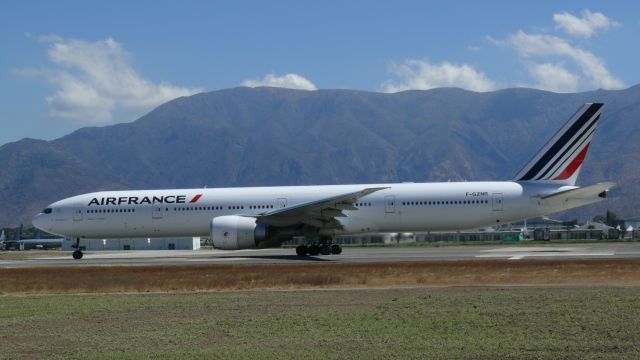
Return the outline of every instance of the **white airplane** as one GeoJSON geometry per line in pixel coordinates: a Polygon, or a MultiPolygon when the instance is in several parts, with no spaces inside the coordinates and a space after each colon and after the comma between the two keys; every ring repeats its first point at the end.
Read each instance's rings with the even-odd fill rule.
{"type": "Polygon", "coordinates": [[[79,240],[87,238],[122,238],[210,236],[216,248],[233,250],[276,246],[294,236],[304,236],[309,242],[296,248],[297,255],[339,254],[343,249],[330,241],[335,235],[386,232],[416,232],[472,229],[546,215],[603,200],[614,183],[604,183],[578,188],[575,183],[601,114],[602,103],[589,103],[581,107],[573,116],[511,181],[424,183],[228,188],[121,191],[104,191],[75,196],[55,202],[38,214],[33,221],[34,226],[47,232],[75,239],[74,259],[83,258],[79,240]]]}

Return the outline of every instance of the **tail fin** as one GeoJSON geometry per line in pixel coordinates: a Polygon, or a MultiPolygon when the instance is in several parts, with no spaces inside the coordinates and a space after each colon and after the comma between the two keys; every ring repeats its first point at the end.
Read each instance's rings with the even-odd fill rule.
{"type": "Polygon", "coordinates": [[[515,176],[514,181],[533,181],[550,182],[568,185],[575,185],[576,180],[587,152],[601,114],[603,103],[587,103],[582,106],[571,118],[545,145],[521,171],[515,176]]]}

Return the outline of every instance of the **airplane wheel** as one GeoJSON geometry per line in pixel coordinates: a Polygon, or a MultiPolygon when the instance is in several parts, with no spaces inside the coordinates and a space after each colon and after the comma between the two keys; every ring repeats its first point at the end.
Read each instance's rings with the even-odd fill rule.
{"type": "Polygon", "coordinates": [[[314,244],[313,244],[308,247],[308,249],[309,255],[314,256],[315,256],[319,255],[320,251],[320,247],[318,245],[314,244]]]}
{"type": "Polygon", "coordinates": [[[337,244],[333,244],[331,247],[331,253],[335,255],[341,254],[342,250],[341,246],[337,244]]]}
{"type": "Polygon", "coordinates": [[[307,256],[309,252],[309,250],[307,246],[305,245],[300,245],[296,247],[296,251],[297,255],[302,256],[307,256]]]}
{"type": "Polygon", "coordinates": [[[320,253],[323,255],[330,255],[331,253],[331,249],[329,245],[324,244],[320,246],[320,253]]]}
{"type": "Polygon", "coordinates": [[[74,251],[72,255],[74,259],[78,260],[81,259],[82,259],[83,255],[82,251],[78,250],[74,251]]]}

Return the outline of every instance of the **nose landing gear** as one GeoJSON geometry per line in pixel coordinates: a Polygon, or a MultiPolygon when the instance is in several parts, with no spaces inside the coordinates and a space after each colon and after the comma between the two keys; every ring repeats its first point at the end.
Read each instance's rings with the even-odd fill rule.
{"type": "Polygon", "coordinates": [[[80,247],[80,238],[76,238],[76,243],[74,247],[77,249],[72,253],[73,258],[77,260],[78,260],[82,259],[83,255],[83,253],[80,247]]]}

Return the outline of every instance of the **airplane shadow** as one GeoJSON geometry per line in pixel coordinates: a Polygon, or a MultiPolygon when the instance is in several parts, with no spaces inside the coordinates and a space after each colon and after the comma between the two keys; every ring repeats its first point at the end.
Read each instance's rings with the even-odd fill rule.
{"type": "Polygon", "coordinates": [[[301,257],[297,255],[251,255],[247,256],[233,256],[233,258],[251,259],[255,260],[266,259],[286,261],[311,262],[334,262],[336,261],[331,259],[325,258],[315,257],[313,256],[301,257]]]}

